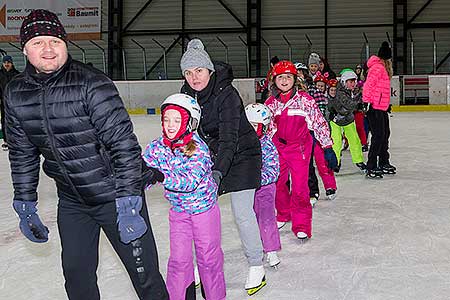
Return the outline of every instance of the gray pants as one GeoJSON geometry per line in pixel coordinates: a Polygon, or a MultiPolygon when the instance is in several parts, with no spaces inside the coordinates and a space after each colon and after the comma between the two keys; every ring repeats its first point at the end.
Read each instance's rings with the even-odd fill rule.
{"type": "Polygon", "coordinates": [[[230,193],[231,199],[231,205],[234,217],[239,233],[246,257],[250,266],[259,266],[263,265],[263,249],[256,217],[253,207],[254,203],[255,189],[246,190],[230,193]]]}

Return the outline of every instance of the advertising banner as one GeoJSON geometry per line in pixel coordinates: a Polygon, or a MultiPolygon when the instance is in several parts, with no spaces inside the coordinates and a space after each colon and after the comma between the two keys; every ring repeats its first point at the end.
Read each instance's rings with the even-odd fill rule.
{"type": "Polygon", "coordinates": [[[15,42],[19,40],[19,31],[24,18],[34,9],[46,9],[56,13],[65,28],[70,40],[99,40],[101,37],[101,0],[23,0],[0,0],[0,42],[15,42]]]}

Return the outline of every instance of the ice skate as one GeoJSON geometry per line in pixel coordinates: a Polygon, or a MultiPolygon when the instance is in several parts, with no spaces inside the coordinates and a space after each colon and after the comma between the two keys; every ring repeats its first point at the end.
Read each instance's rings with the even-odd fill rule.
{"type": "Polygon", "coordinates": [[[383,172],[380,168],[376,168],[372,170],[367,170],[366,175],[367,178],[374,179],[379,179],[383,178],[383,172]]]}
{"type": "Polygon", "coordinates": [[[347,138],[344,137],[343,140],[342,150],[344,151],[348,149],[349,148],[349,144],[347,138]]]}
{"type": "Polygon", "coordinates": [[[264,266],[250,266],[249,271],[246,282],[245,286],[245,290],[246,290],[248,295],[250,296],[256,293],[257,292],[266,285],[264,266]]]}
{"type": "Polygon", "coordinates": [[[286,224],[288,222],[281,222],[277,221],[277,228],[279,229],[283,228],[286,224]]]}
{"type": "Polygon", "coordinates": [[[359,168],[362,174],[365,174],[367,169],[367,165],[363,162],[358,163],[354,164],[359,168]]]}
{"type": "Polygon", "coordinates": [[[308,235],[304,232],[298,232],[296,235],[297,238],[301,240],[305,240],[308,239],[308,235]]]}
{"type": "Polygon", "coordinates": [[[336,196],[336,190],[334,189],[330,189],[332,188],[326,190],[326,198],[331,201],[334,200],[335,200],[336,196]]]}
{"type": "Polygon", "coordinates": [[[312,207],[314,208],[315,204],[317,203],[319,198],[319,194],[315,193],[317,194],[315,194],[312,196],[310,196],[310,202],[312,207]]]}
{"type": "Polygon", "coordinates": [[[339,173],[341,166],[341,162],[339,162],[337,167],[332,170],[336,173],[339,173]]]}
{"type": "Polygon", "coordinates": [[[200,287],[201,283],[200,277],[197,265],[196,265],[194,269],[194,274],[195,288],[198,289],[200,287]]]}
{"type": "Polygon", "coordinates": [[[388,163],[389,164],[386,164],[382,166],[381,167],[383,174],[396,174],[396,167],[395,167],[392,165],[388,163]]]}
{"type": "Polygon", "coordinates": [[[276,251],[271,251],[267,253],[267,261],[270,267],[274,267],[272,268],[277,269],[281,261],[280,260],[278,256],[276,251]]]}

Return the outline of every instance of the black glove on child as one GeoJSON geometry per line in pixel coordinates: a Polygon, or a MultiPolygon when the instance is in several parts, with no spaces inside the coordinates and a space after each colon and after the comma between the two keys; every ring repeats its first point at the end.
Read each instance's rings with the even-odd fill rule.
{"type": "Polygon", "coordinates": [[[157,169],[155,168],[149,167],[145,165],[144,167],[143,165],[142,184],[143,188],[146,188],[147,186],[156,184],[158,182],[163,182],[165,177],[164,174],[157,169]]]}
{"type": "Polygon", "coordinates": [[[338,164],[336,155],[332,148],[325,148],[324,151],[324,157],[327,163],[329,169],[334,170],[337,168],[338,164]]]}

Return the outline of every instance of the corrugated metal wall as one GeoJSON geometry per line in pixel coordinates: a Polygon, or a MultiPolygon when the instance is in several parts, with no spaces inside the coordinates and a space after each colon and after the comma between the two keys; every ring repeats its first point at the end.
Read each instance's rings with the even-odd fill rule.
{"type": "MultiPolygon", "coordinates": [[[[365,53],[363,31],[370,41],[370,54],[376,53],[381,42],[386,39],[386,32],[392,37],[393,8],[391,0],[363,0],[359,1],[349,0],[329,1],[328,0],[328,43],[327,56],[334,70],[339,71],[342,67],[354,66],[365,60],[365,53]],[[355,26],[361,26],[356,28],[335,28],[341,26],[355,26]]],[[[309,1],[291,0],[264,0],[262,4],[262,35],[271,46],[271,55],[277,55],[281,58],[288,58],[288,46],[283,38],[283,34],[292,45],[292,60],[297,61],[305,61],[310,50],[325,54],[325,31],[322,27],[325,21],[324,0],[309,1]],[[308,44],[305,34],[311,39],[312,47],[308,44]]],[[[242,28],[239,22],[233,18],[217,0],[186,0],[186,29],[242,28]]],[[[142,51],[131,41],[131,37],[146,48],[147,69],[151,67],[161,58],[162,49],[157,46],[153,39],[168,47],[178,35],[128,36],[124,38],[124,48],[126,56],[128,79],[141,79],[143,75],[143,64],[142,51]]],[[[128,30],[181,30],[181,19],[182,13],[181,0],[153,0],[147,8],[128,30]]],[[[225,50],[216,37],[218,36],[229,46],[229,63],[233,65],[235,76],[246,77],[246,48],[238,38],[239,35],[245,40],[247,34],[243,33],[191,34],[191,38],[198,37],[203,40],[212,58],[218,60],[225,60],[225,50]]],[[[431,72],[433,59],[432,29],[411,29],[415,44],[415,74],[431,72]]],[[[434,23],[449,22],[450,8],[450,1],[442,0],[433,0],[414,23],[434,23]]],[[[450,28],[435,29],[437,41],[437,63],[450,51],[450,28]]],[[[181,44],[177,44],[167,56],[168,74],[170,79],[180,78],[179,61],[182,53],[181,44]]],[[[103,69],[101,51],[88,41],[78,41],[77,44],[86,50],[86,62],[92,62],[98,69],[103,69]]],[[[124,9],[123,26],[127,24],[148,0],[123,0],[124,9]]],[[[246,25],[246,0],[223,0],[239,19],[246,25]]],[[[103,40],[96,42],[102,47],[107,48],[107,8],[108,0],[102,0],[102,16],[103,40]]],[[[14,56],[19,69],[23,68],[23,60],[20,51],[7,44],[1,44],[1,48],[14,56]]],[[[427,2],[425,0],[408,0],[408,20],[427,2]]],[[[164,76],[162,60],[154,69],[148,78],[164,76]]],[[[69,51],[75,59],[82,60],[82,52],[69,43],[69,51]]],[[[262,62],[263,74],[267,66],[267,48],[263,43],[262,50],[262,62]]],[[[437,71],[450,72],[450,60],[437,71]]]]}
{"type": "MultiPolygon", "coordinates": [[[[433,70],[433,31],[435,31],[437,44],[437,64],[450,52],[450,28],[439,28],[437,29],[412,29],[411,32],[414,42],[415,70],[415,74],[430,74],[433,70]]],[[[433,0],[417,18],[413,23],[435,23],[450,22],[450,1],[440,0],[433,0]]],[[[408,0],[408,15],[410,19],[426,2],[425,0],[408,0]]],[[[438,72],[450,73],[450,60],[447,60],[445,64],[438,69],[438,72]]],[[[411,55],[409,44],[408,47],[408,59],[410,59],[411,55]]],[[[408,66],[408,72],[411,72],[409,64],[408,66]]]]}

